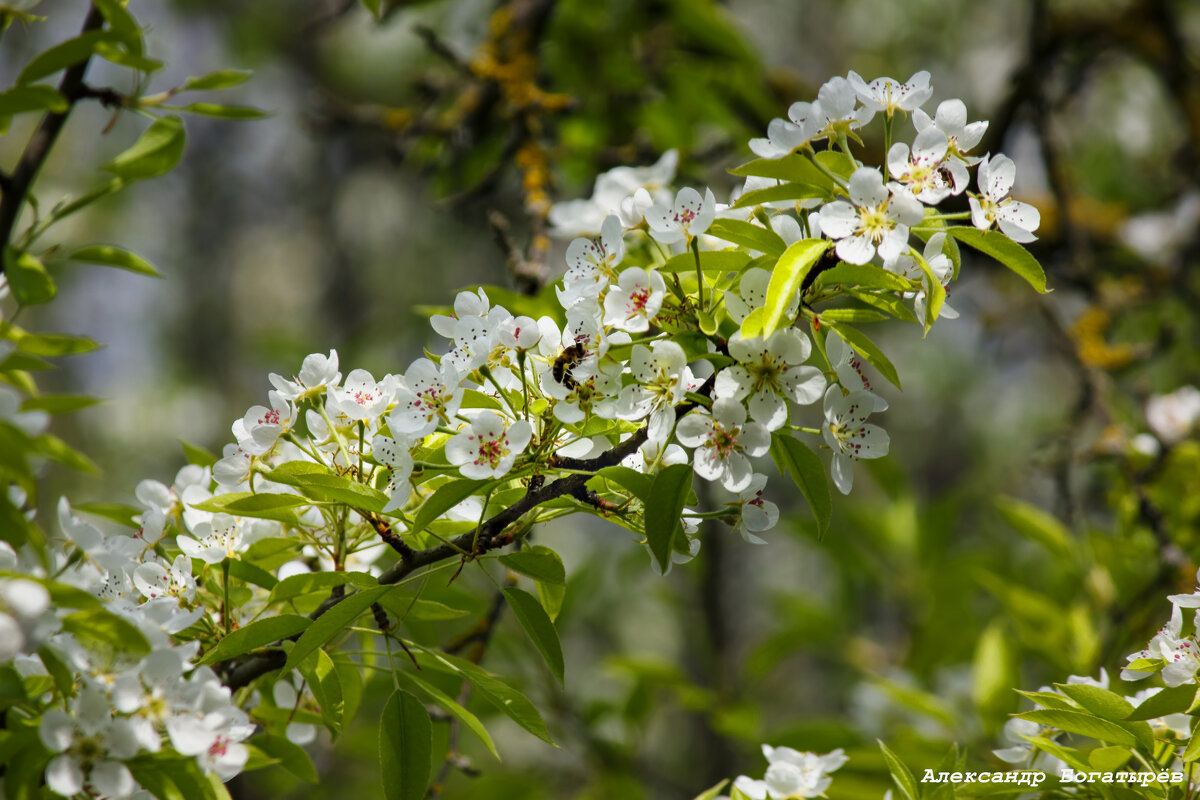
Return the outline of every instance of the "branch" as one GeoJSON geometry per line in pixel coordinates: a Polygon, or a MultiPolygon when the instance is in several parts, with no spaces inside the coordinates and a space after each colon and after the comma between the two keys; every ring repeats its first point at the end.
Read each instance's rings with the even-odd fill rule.
{"type": "MultiPolygon", "coordinates": [[[[507,546],[513,542],[513,535],[505,531],[537,506],[563,496],[575,496],[586,491],[586,483],[600,469],[621,464],[622,460],[635,452],[648,439],[648,423],[627,439],[594,459],[554,459],[551,465],[576,471],[544,485],[533,484],[520,500],[487,520],[474,530],[463,533],[446,543],[420,550],[405,545],[405,551],[394,547],[400,554],[400,559],[379,577],[379,585],[396,584],[418,570],[466,552],[474,556],[507,546]]],[[[242,688],[260,676],[282,667],[287,657],[280,651],[264,656],[255,656],[229,670],[224,682],[232,691],[242,688]]],[[[309,617],[316,620],[345,597],[329,597],[309,617]]],[[[696,407],[697,403],[689,400],[675,406],[676,415],[681,416],[696,407]]],[[[697,393],[705,397],[711,393],[715,380],[715,375],[705,382],[697,393]]]]}
{"type": "MultiPolygon", "coordinates": [[[[57,90],[69,103],[65,111],[46,114],[26,146],[21,158],[9,179],[3,186],[3,196],[0,200],[0,248],[7,249],[26,197],[37,175],[52,149],[70,113],[77,101],[86,96],[84,77],[90,62],[90,56],[66,70],[57,90]]],[[[98,29],[103,25],[104,17],[93,4],[89,9],[82,28],[83,33],[98,29]]],[[[4,270],[4,264],[0,259],[0,276],[4,270]]]]}

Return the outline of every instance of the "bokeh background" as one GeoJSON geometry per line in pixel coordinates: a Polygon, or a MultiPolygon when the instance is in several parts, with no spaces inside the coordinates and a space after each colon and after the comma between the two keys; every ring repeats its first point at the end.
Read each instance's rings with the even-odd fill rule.
{"type": "MultiPolygon", "coordinates": [[[[748,545],[725,529],[706,530],[700,558],[660,579],[644,550],[614,525],[568,526],[537,534],[566,559],[570,578],[559,626],[569,664],[565,691],[541,667],[513,620],[502,619],[482,664],[520,683],[544,712],[560,750],[491,717],[503,764],[466,739],[459,743],[472,768],[449,772],[444,798],[689,798],[725,776],[762,773],[761,743],[851,754],[829,797],[880,797],[889,784],[874,740],[881,736],[917,770],[934,766],[953,741],[970,749],[972,763],[1000,769],[1001,726],[1025,690],[1108,668],[1110,675],[1167,617],[1166,593],[1190,590],[1200,546],[1200,458],[1195,429],[1178,437],[1148,424],[1146,402],[1200,381],[1200,6],[1187,0],[829,1],[705,0],[383,0],[378,20],[357,3],[331,0],[131,0],[168,86],[224,66],[254,69],[255,78],[228,96],[272,112],[265,120],[188,119],[188,150],[178,170],[103,203],[58,229],[64,243],[121,242],[155,263],[164,281],[99,269],[63,276],[60,300],[21,320],[26,327],[91,335],[105,348],[64,362],[42,388],[95,394],[107,402],[56,422],[57,432],[103,466],[99,476],[50,472],[44,498],[128,500],[141,477],[168,481],[183,461],[180,439],[219,452],[247,407],[265,400],[268,372],[294,373],[305,354],[337,348],[343,368],[398,373],[435,340],[420,307],[446,305],[460,287],[484,282],[517,291],[561,273],[565,242],[544,237],[548,204],[589,195],[595,174],[618,164],[650,164],[671,147],[681,150],[678,185],[709,184],[723,200],[738,183],[725,170],[750,158],[744,143],[834,75],[932,75],[934,101],[962,97],[974,118],[992,121],[982,150],[1008,153],[1018,164],[1017,196],[1042,209],[1041,239],[1030,248],[1046,267],[1053,293],[1041,297],[992,262],[967,259],[949,300],[962,318],[938,323],[924,341],[915,327],[885,326],[870,332],[898,366],[906,390],[885,387],[893,454],[861,465],[853,496],[836,499],[833,527],[822,542],[795,491],[771,469],[769,491],[784,513],[767,546],[748,545]]],[[[381,680],[353,729],[313,750],[324,783],[312,788],[279,771],[245,774],[230,787],[236,798],[378,796],[375,718],[388,686],[381,680]]],[[[88,187],[89,168],[122,149],[145,122],[92,104],[78,107],[37,189],[44,205],[88,187]]],[[[0,72],[6,85],[32,54],[75,33],[87,4],[61,0],[38,7],[46,22],[9,29],[0,42],[0,72]]],[[[487,588],[466,582],[444,591],[459,607],[486,612],[487,588]]],[[[32,126],[20,118],[0,143],[5,164],[15,160],[32,126]]],[[[95,63],[89,81],[121,90],[126,74],[95,63]]],[[[421,632],[444,642],[462,630],[421,632]]]]}

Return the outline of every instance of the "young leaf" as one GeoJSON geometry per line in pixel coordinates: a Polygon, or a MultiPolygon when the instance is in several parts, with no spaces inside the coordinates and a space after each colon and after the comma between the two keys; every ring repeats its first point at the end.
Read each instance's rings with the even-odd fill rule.
{"type": "Polygon", "coordinates": [[[430,779],[432,748],[432,724],[424,706],[413,694],[397,689],[387,701],[380,719],[379,751],[381,763],[384,795],[387,800],[423,800],[430,779]]]}
{"type": "Polygon", "coordinates": [[[229,119],[249,120],[270,117],[270,113],[251,106],[236,106],[197,102],[176,108],[184,112],[229,119]]]}
{"type": "Polygon", "coordinates": [[[311,653],[324,645],[345,628],[382,596],[396,587],[391,585],[386,585],[364,590],[346,597],[334,605],[309,625],[290,652],[281,673],[282,676],[293,669],[311,653]]]}
{"type": "Polygon", "coordinates": [[[410,532],[415,534],[423,530],[436,519],[489,483],[486,479],[460,479],[439,486],[429,498],[417,509],[410,532]]]}
{"type": "Polygon", "coordinates": [[[707,233],[717,238],[774,256],[780,256],[787,246],[783,239],[773,230],[736,219],[716,219],[710,226],[707,233]]]}
{"type": "Polygon", "coordinates": [[[1045,273],[1038,261],[1022,246],[998,231],[983,231],[967,226],[955,226],[947,229],[948,233],[959,241],[991,257],[1024,279],[1040,293],[1047,293],[1045,273]]]}
{"type": "Polygon", "coordinates": [[[804,281],[805,277],[827,249],[830,243],[823,239],[806,239],[792,244],[783,252],[771,274],[760,330],[747,330],[743,323],[742,335],[751,338],[760,336],[764,338],[768,337],[777,329],[791,323],[786,318],[791,303],[804,281]]]}
{"type": "Polygon", "coordinates": [[[681,516],[692,486],[693,468],[687,464],[676,464],[665,467],[655,478],[651,490],[645,501],[645,523],[646,535],[651,551],[659,565],[662,575],[669,569],[675,536],[682,530],[681,516]]]}
{"type": "Polygon", "coordinates": [[[1149,697],[1124,719],[1131,721],[1156,719],[1170,714],[1188,712],[1197,697],[1197,687],[1193,684],[1186,684],[1176,687],[1168,687],[1156,694],[1149,697]]]}
{"type": "Polygon", "coordinates": [[[116,37],[109,31],[88,31],[51,47],[34,57],[22,70],[17,79],[17,83],[23,85],[28,84],[70,67],[91,57],[96,51],[97,45],[103,41],[113,41],[116,37]]]}
{"type": "Polygon", "coordinates": [[[57,287],[40,260],[30,253],[17,251],[10,247],[5,250],[4,257],[5,275],[14,298],[23,306],[42,304],[54,299],[57,293],[57,287]]]}
{"type": "Polygon", "coordinates": [[[747,191],[740,195],[732,207],[736,209],[759,206],[768,203],[793,200],[821,198],[827,198],[831,196],[830,190],[824,187],[807,184],[788,182],[773,186],[747,191]]]}
{"type": "Polygon", "coordinates": [[[195,90],[199,91],[216,90],[230,88],[241,84],[252,78],[253,72],[248,70],[227,69],[217,71],[198,77],[188,77],[182,86],[180,90],[195,90]]]}
{"type": "Polygon", "coordinates": [[[757,159],[730,170],[731,174],[745,177],[749,176],[773,178],[778,180],[818,187],[831,192],[834,188],[834,181],[819,169],[806,155],[796,153],[780,159],[757,159]]]}
{"type": "Polygon", "coordinates": [[[196,445],[180,439],[180,444],[183,450],[188,463],[193,465],[205,467],[215,464],[218,459],[216,455],[202,446],[196,445]]]}
{"type": "Polygon", "coordinates": [[[909,800],[919,800],[920,796],[919,788],[913,775],[909,769],[881,740],[877,740],[892,778],[903,796],[909,800]]]}
{"type": "Polygon", "coordinates": [[[53,414],[63,414],[72,412],[95,405],[102,401],[98,398],[81,395],[42,395],[26,398],[22,403],[21,407],[22,411],[35,410],[41,410],[53,414]]]}
{"type": "MultiPolygon", "coordinates": [[[[714,272],[719,273],[740,271],[750,263],[750,258],[748,254],[739,250],[724,250],[700,251],[700,262],[702,271],[706,273],[714,272]]],[[[659,267],[660,273],[689,273],[694,275],[696,268],[695,254],[689,251],[672,257],[659,267]]]]}
{"type": "Polygon", "coordinates": [[[159,278],[164,277],[150,263],[136,254],[122,248],[112,245],[99,244],[82,247],[71,252],[68,257],[71,261],[75,261],[113,267],[136,273],[159,278]]]}
{"type": "Polygon", "coordinates": [[[1060,559],[1069,561],[1073,553],[1072,538],[1067,528],[1057,519],[1039,508],[1013,498],[1001,496],[996,499],[996,505],[1001,514],[1012,528],[1029,539],[1043,546],[1053,555],[1060,559]]]}
{"type": "Polygon", "coordinates": [[[858,265],[840,261],[836,266],[820,274],[815,281],[820,287],[839,285],[848,287],[852,286],[867,289],[880,289],[890,291],[908,292],[914,290],[913,284],[899,275],[871,264],[858,265]]]}
{"type": "Polygon", "coordinates": [[[22,113],[33,112],[46,112],[61,113],[67,110],[69,106],[65,98],[55,88],[45,85],[36,85],[32,86],[19,86],[0,93],[0,116],[9,116],[22,113]]]}
{"type": "Polygon", "coordinates": [[[1138,737],[1128,730],[1116,723],[1101,719],[1089,713],[1063,710],[1039,709],[1015,715],[1021,718],[1109,743],[1130,747],[1138,745],[1138,737]]]}
{"type": "Polygon", "coordinates": [[[172,170],[182,157],[186,136],[180,117],[170,116],[157,119],[131,147],[121,153],[106,166],[106,170],[125,180],[136,180],[156,177],[172,170]]]}
{"type": "Polygon", "coordinates": [[[719,796],[722,789],[729,783],[729,779],[724,779],[709,789],[697,796],[694,800],[714,800],[719,796]]]}
{"type": "Polygon", "coordinates": [[[499,560],[505,567],[539,581],[560,584],[565,583],[565,570],[558,554],[547,546],[537,545],[520,551],[500,556],[499,560]]]}
{"type": "Polygon", "coordinates": [[[295,508],[310,505],[310,501],[296,495],[273,493],[254,494],[246,492],[238,492],[217,496],[192,506],[198,510],[227,513],[233,515],[275,520],[295,524],[295,508]]]}
{"type": "Polygon", "coordinates": [[[100,347],[99,343],[89,338],[64,334],[44,333],[40,334],[25,334],[16,340],[17,349],[31,355],[45,357],[57,357],[90,352],[100,347]]]}
{"type": "Polygon", "coordinates": [[[142,656],[150,651],[149,642],[136,626],[122,617],[103,609],[92,609],[79,611],[66,616],[62,619],[62,629],[82,640],[101,643],[118,651],[142,656]]]}
{"type": "Polygon", "coordinates": [[[218,663],[291,637],[304,631],[312,622],[308,617],[291,614],[282,614],[277,616],[265,617],[233,631],[220,640],[215,648],[208,651],[196,664],[201,665],[218,663]]]}
{"type": "Polygon", "coordinates": [[[597,476],[610,480],[627,490],[635,497],[644,502],[648,497],[652,487],[653,477],[627,467],[620,466],[604,467],[596,473],[597,476]]]}
{"type": "Polygon", "coordinates": [[[561,646],[554,626],[537,598],[525,591],[515,587],[503,588],[503,593],[518,620],[536,646],[560,684],[564,682],[565,665],[561,646]]]}
{"type": "Polygon", "coordinates": [[[277,585],[278,579],[269,572],[245,559],[230,559],[229,570],[232,576],[270,591],[277,585]]]}
{"type": "Polygon", "coordinates": [[[895,367],[881,350],[867,337],[855,328],[831,322],[828,327],[841,336],[843,340],[865,360],[873,366],[890,382],[898,388],[902,388],[895,367]]]}
{"type": "Polygon", "coordinates": [[[771,453],[781,473],[788,473],[807,501],[817,522],[819,539],[823,537],[828,530],[832,514],[832,502],[824,467],[817,454],[795,437],[777,432],[772,436],[771,453]]]}

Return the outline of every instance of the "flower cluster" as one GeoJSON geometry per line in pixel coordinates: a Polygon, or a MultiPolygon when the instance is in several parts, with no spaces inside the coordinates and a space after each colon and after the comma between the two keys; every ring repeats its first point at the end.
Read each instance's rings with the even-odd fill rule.
{"type": "MultiPolygon", "coordinates": [[[[779,508],[764,496],[769,478],[759,468],[767,451],[828,447],[835,487],[851,492],[854,460],[887,455],[889,435],[869,418],[888,408],[871,377],[891,365],[852,323],[873,306],[928,326],[947,311],[945,289],[957,269],[946,221],[957,218],[1026,242],[1037,224],[1036,210],[1010,198],[1014,168],[1004,156],[973,156],[985,123],[969,123],[961,101],[946,101],[931,118],[920,109],[931,95],[927,75],[866,82],[854,74],[827,82],[813,103],[798,103],[749,146],[761,159],[746,166],[747,182],[733,205],[718,204],[711,189],[669,189],[677,159],[672,152],[651,168],[616,170],[598,178],[593,198],[554,207],[549,219],[567,237],[566,271],[553,300],[506,308],[483,288],[461,292],[430,324],[445,345],[394,375],[342,370],[337,352],[309,355],[294,376],[271,375],[265,405],[254,405],[232,424],[233,440],[214,463],[185,467],[170,486],[146,480],[137,489],[140,512],[131,531],[100,531],[62,503],[58,519],[65,538],[46,566],[27,553],[0,549],[0,568],[39,577],[0,581],[1,656],[25,676],[57,676],[38,728],[42,742],[53,754],[45,781],[58,794],[125,798],[140,792],[127,761],[169,748],[224,780],[244,768],[248,752],[242,742],[260,726],[309,742],[315,729],[293,717],[300,706],[320,711],[318,697],[277,673],[235,699],[212,667],[232,633],[282,610],[274,583],[320,569],[371,583],[395,578],[377,562],[390,544],[400,557],[458,534],[468,537],[452,548],[467,560],[512,541],[521,531],[480,542],[486,521],[525,501],[523,525],[577,511],[603,515],[650,539],[651,486],[668,470],[692,475],[720,486],[728,501],[714,511],[683,510],[679,537],[669,525],[670,558],[651,548],[663,569],[696,555],[699,519],[722,519],[752,543],[778,522],[779,508]],[[890,146],[885,170],[859,163],[847,142],[876,115],[911,114],[916,138],[890,146]],[[86,632],[86,613],[146,644],[134,657],[86,632]],[[979,168],[969,215],[937,215],[932,206],[967,190],[971,167],[979,168]],[[49,608],[46,586],[68,585],[93,603],[49,608]],[[778,281],[775,265],[803,257],[812,281],[778,281]],[[786,161],[812,182],[779,183],[777,161],[786,161]],[[839,296],[855,298],[864,309],[815,307],[839,296]],[[249,557],[260,541],[273,555],[266,569],[249,557]]],[[[771,765],[763,781],[739,778],[738,789],[750,798],[818,797],[846,757],[764,748],[771,765]]],[[[0,393],[0,416],[32,429],[45,424],[0,393]]]]}

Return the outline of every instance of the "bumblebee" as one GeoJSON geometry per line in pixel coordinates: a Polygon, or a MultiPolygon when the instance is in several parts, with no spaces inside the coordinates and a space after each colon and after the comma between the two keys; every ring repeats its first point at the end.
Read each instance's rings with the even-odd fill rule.
{"type": "Polygon", "coordinates": [[[555,381],[569,389],[575,389],[578,385],[571,375],[570,370],[581,362],[585,355],[584,345],[578,342],[565,348],[553,362],[551,372],[555,381]]]}

